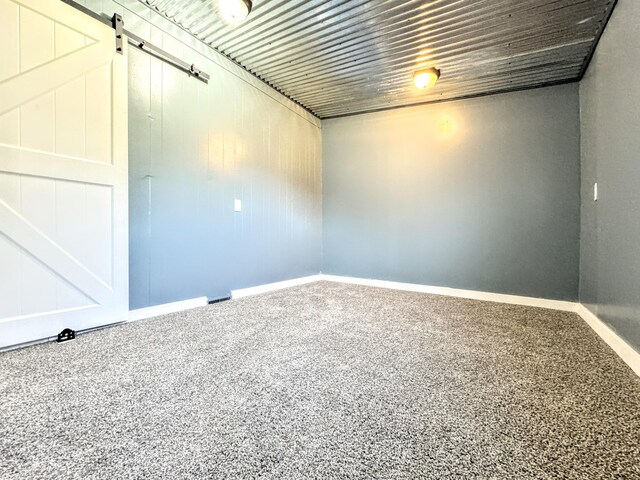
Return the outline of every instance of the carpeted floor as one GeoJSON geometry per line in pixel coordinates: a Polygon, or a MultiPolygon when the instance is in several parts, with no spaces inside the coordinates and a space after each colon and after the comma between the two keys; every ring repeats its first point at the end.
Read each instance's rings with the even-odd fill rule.
{"type": "Polygon", "coordinates": [[[215,478],[328,479],[563,478],[586,479],[640,478],[640,379],[574,314],[517,306],[323,282],[115,327],[82,336],[67,344],[47,344],[0,354],[0,479],[174,479],[215,478]]]}

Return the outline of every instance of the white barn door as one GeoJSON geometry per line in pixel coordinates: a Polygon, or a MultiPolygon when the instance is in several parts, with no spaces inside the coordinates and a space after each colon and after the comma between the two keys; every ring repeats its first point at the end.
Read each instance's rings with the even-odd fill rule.
{"type": "Polygon", "coordinates": [[[78,330],[126,320],[128,309],[127,146],[127,79],[126,40],[123,55],[116,53],[114,30],[58,0],[0,0],[0,31],[5,42],[0,50],[0,348],[54,336],[66,328],[78,330]]]}

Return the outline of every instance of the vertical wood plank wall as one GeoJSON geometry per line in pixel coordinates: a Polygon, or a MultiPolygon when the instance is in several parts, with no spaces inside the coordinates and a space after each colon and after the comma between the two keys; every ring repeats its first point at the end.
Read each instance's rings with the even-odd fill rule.
{"type": "Polygon", "coordinates": [[[226,296],[231,290],[318,273],[320,269],[322,206],[320,121],[298,106],[136,1],[87,0],[80,3],[99,13],[123,15],[126,28],[210,74],[212,79],[207,85],[135,48],[130,49],[129,80],[130,307],[134,309],[201,296],[216,298],[226,296]],[[242,200],[242,212],[234,212],[234,199],[242,200]]]}

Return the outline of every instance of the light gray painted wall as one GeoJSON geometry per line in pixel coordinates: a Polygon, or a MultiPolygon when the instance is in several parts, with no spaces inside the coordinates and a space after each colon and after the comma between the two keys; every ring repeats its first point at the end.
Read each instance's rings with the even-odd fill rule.
{"type": "Polygon", "coordinates": [[[136,1],[87,0],[86,5],[98,12],[123,14],[125,27],[209,73],[212,81],[207,85],[136,49],[130,48],[129,75],[130,262],[130,309],[138,308],[202,296],[217,298],[228,295],[230,290],[319,273],[321,261],[321,136],[319,120],[136,1]],[[242,213],[233,212],[235,198],[242,200],[242,213]]]}
{"type": "Polygon", "coordinates": [[[324,192],[323,249],[323,273],[390,280],[575,301],[578,296],[580,189],[579,104],[577,83],[568,85],[434,105],[421,106],[323,121],[323,188],[324,192]]]}
{"type": "Polygon", "coordinates": [[[619,0],[580,87],[582,134],[582,218],[581,241],[580,298],[584,304],[640,352],[640,84],[638,80],[640,73],[640,2],[632,0],[619,0]],[[593,201],[593,183],[598,181],[599,201],[593,201]]]}

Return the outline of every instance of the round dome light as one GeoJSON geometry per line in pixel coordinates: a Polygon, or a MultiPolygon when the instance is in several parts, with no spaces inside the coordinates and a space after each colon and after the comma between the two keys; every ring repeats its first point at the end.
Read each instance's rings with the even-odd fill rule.
{"type": "Polygon", "coordinates": [[[428,69],[421,70],[414,73],[413,78],[414,83],[417,88],[422,89],[426,89],[432,87],[437,81],[440,77],[440,71],[436,68],[426,68],[428,69]]]}
{"type": "Polygon", "coordinates": [[[221,15],[225,21],[231,24],[238,24],[245,20],[251,11],[252,5],[251,0],[219,0],[219,9],[221,15]]]}

